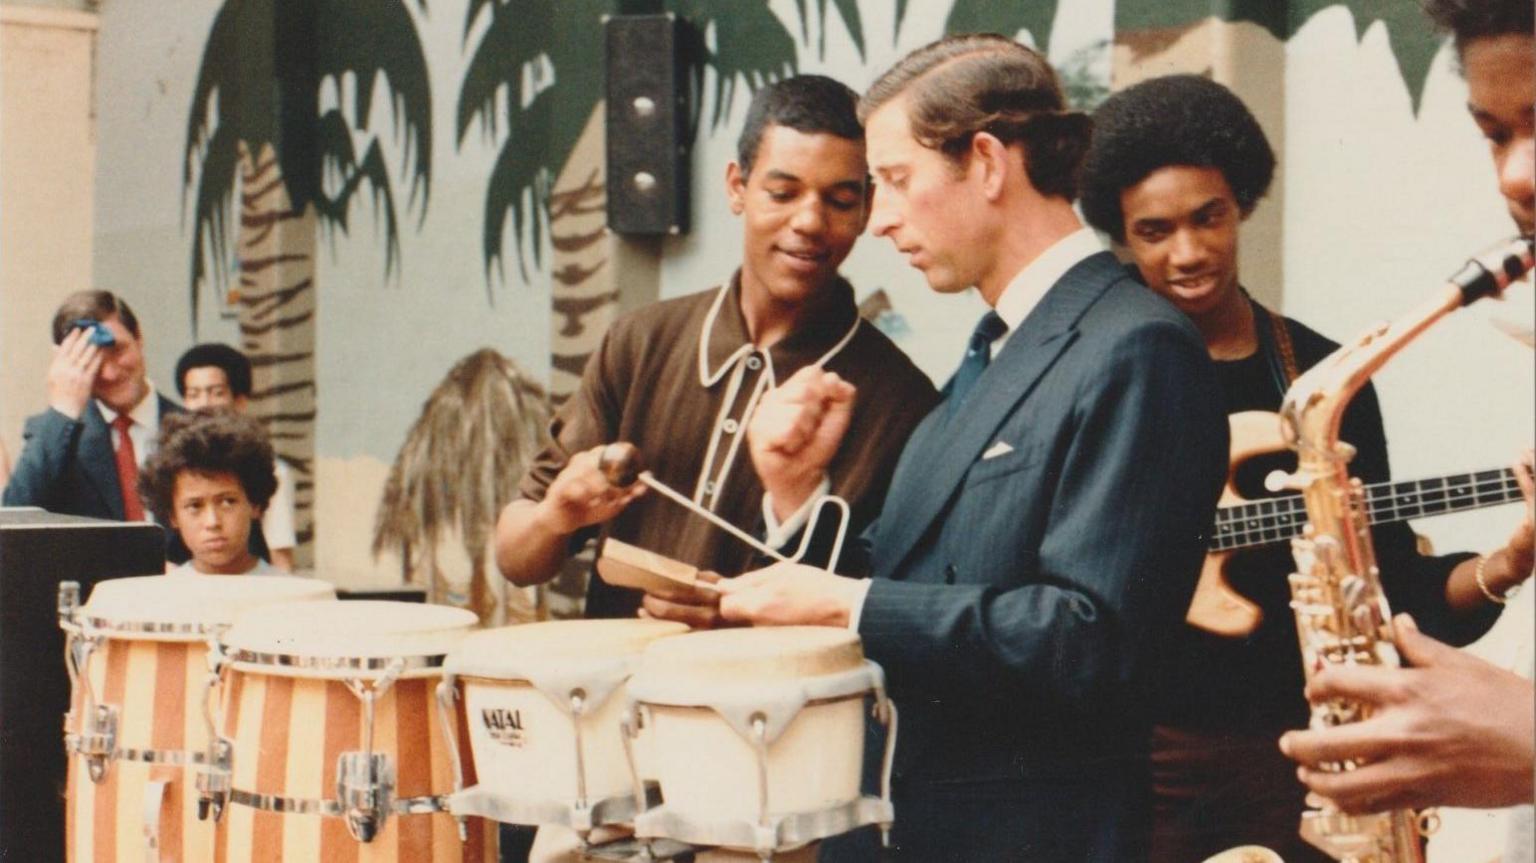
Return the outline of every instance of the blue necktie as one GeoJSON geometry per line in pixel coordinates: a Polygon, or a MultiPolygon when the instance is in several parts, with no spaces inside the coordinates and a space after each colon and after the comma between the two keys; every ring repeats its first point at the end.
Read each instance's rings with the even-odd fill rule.
{"type": "Polygon", "coordinates": [[[952,379],[948,401],[949,414],[953,415],[990,362],[991,344],[1008,330],[1007,325],[995,311],[988,311],[979,321],[969,340],[966,352],[952,379]]]}

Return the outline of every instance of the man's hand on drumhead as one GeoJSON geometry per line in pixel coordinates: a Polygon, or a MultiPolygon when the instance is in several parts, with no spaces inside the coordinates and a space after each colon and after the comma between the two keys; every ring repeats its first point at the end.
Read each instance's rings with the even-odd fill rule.
{"type": "Polygon", "coordinates": [[[780,520],[788,519],[818,487],[850,424],[856,393],[855,387],[841,377],[818,366],[806,366],[779,386],[765,394],[754,413],[748,429],[749,450],[756,470],[780,520]]]}
{"type": "MultiPolygon", "coordinates": [[[[680,622],[697,629],[717,628],[728,624],[719,614],[720,593],[718,589],[691,586],[680,583],[659,586],[645,594],[640,611],[642,617],[680,622]]],[[[698,580],[712,585],[722,583],[721,577],[716,573],[707,570],[698,572],[698,580]]]]}
{"type": "Polygon", "coordinates": [[[626,488],[612,485],[598,466],[603,445],[575,454],[552,482],[543,499],[538,505],[538,520],[551,533],[568,535],[586,526],[607,521],[615,517],[634,500],[645,493],[647,486],[638,482],[626,488]]]}
{"type": "Polygon", "coordinates": [[[854,607],[861,601],[864,586],[859,580],[840,576],[808,565],[795,563],[779,563],[721,583],[720,613],[726,620],[761,625],[815,625],[847,627],[854,607]]]}

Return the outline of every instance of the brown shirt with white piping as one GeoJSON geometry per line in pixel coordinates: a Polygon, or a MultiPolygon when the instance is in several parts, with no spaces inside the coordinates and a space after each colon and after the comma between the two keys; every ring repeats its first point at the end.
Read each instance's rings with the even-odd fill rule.
{"type": "MultiPolygon", "coordinates": [[[[892,471],[909,434],[938,399],[931,381],[889,339],[858,316],[851,286],[839,279],[825,310],[764,352],[752,345],[741,310],[739,275],[724,287],[650,305],[618,319],[586,366],[580,389],[560,408],[550,426],[552,444],[538,456],[519,487],[523,497],[539,501],[572,454],[615,441],[633,442],[655,477],[721,517],[761,538],[763,489],[747,453],[746,426],[763,393],[809,364],[818,363],[853,383],[858,391],[852,424],[829,469],[832,493],[848,501],[852,515],[847,534],[850,543],[878,514],[892,471]]],[[[729,577],[739,573],[759,559],[755,550],[662,495],[651,492],[604,527],[609,536],[729,577]]],[[[587,617],[633,616],[641,600],[638,592],[611,587],[592,574],[587,592],[587,617]]],[[[573,536],[572,549],[595,534],[595,528],[573,536]]],[[[835,516],[829,507],[821,523],[835,516]]]]}

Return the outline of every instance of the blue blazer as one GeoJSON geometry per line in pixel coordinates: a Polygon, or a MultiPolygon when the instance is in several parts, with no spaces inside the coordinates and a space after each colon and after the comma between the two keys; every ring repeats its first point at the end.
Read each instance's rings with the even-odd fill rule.
{"type": "MultiPolygon", "coordinates": [[[[3,496],[4,504],[10,506],[38,506],[55,513],[77,515],[122,521],[125,517],[110,428],[94,403],[88,403],[79,420],[73,420],[51,408],[26,420],[23,432],[23,447],[3,496]]],[[[182,411],[180,406],[159,395],[160,416],[182,411]]]]}
{"type": "Polygon", "coordinates": [[[1064,275],[1011,336],[953,416],[944,401],[916,428],[900,459],[880,517],[865,536],[872,580],[858,623],[866,654],[884,667],[900,716],[895,775],[898,860],[1135,860],[1146,852],[1148,697],[1158,649],[1182,623],[1197,577],[1227,463],[1227,424],[1221,391],[1202,339],[1184,315],[1137,282],[1106,252],[1087,258],[1064,275]]]}

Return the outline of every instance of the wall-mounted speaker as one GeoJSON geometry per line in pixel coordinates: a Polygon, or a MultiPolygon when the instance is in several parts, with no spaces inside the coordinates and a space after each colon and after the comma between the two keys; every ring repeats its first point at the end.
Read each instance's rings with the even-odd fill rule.
{"type": "Polygon", "coordinates": [[[606,158],[608,227],[620,234],[654,235],[679,234],[688,232],[690,199],[688,81],[685,23],[672,14],[612,16],[605,21],[606,158]]]}

